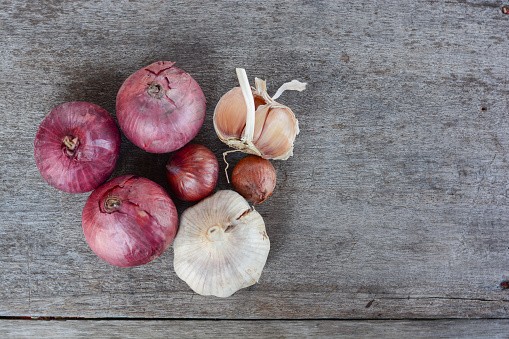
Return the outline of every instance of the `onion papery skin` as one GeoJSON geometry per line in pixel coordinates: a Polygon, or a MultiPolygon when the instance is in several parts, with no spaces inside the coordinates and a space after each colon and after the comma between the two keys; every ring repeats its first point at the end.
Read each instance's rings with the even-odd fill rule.
{"type": "Polygon", "coordinates": [[[216,157],[213,152],[203,145],[195,144],[189,144],[172,154],[166,166],[166,171],[167,177],[171,191],[178,199],[190,202],[198,201],[210,195],[214,190],[217,184],[218,179],[219,165],[216,157]]]}
{"type": "Polygon", "coordinates": [[[153,153],[166,153],[179,149],[190,141],[196,136],[204,122],[206,101],[204,94],[199,85],[189,74],[174,66],[174,62],[166,61],[159,61],[137,71],[127,78],[121,87],[117,95],[116,112],[120,127],[128,139],[143,150],[153,153]]]}
{"type": "Polygon", "coordinates": [[[106,110],[97,105],[87,102],[67,102],[54,107],[41,123],[37,132],[34,143],[34,155],[36,164],[43,178],[52,186],[60,190],[70,193],[80,193],[92,191],[108,179],[115,167],[120,151],[120,133],[113,119],[106,110]],[[65,140],[74,144],[72,150],[65,144],[65,140]]]}
{"type": "Polygon", "coordinates": [[[253,155],[248,155],[240,160],[233,169],[232,174],[232,185],[237,192],[242,195],[245,199],[254,204],[260,204],[264,202],[272,195],[276,185],[276,173],[275,169],[269,160],[253,155]]]}
{"type": "Polygon", "coordinates": [[[160,256],[170,245],[175,237],[178,227],[178,215],[174,203],[161,186],[148,179],[131,175],[125,175],[116,178],[102,185],[91,194],[85,205],[82,215],[82,226],[86,241],[95,254],[110,264],[121,267],[129,267],[143,265],[160,256]]]}

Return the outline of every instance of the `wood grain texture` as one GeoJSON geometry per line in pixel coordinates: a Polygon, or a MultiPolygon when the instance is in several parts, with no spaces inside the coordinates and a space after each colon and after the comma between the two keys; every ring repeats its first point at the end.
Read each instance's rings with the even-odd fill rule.
{"type": "MultiPolygon", "coordinates": [[[[329,1],[120,1],[91,0],[87,1],[0,1],[0,301],[0,316],[133,317],[236,319],[303,319],[508,318],[509,290],[500,288],[500,283],[509,277],[509,88],[507,62],[509,54],[509,17],[501,12],[502,1],[406,1],[384,0],[371,2],[329,1]],[[260,283],[223,300],[194,294],[173,272],[171,249],[152,264],[132,269],[119,269],[101,262],[88,248],[81,231],[81,210],[88,196],[60,193],[43,182],[33,161],[33,139],[39,124],[52,107],[64,101],[85,100],[99,104],[114,114],[116,92],[125,78],[137,69],[159,59],[174,60],[200,83],[208,101],[206,122],[196,141],[208,145],[218,156],[227,149],[214,135],[211,116],[219,97],[236,84],[234,67],[245,67],[249,76],[267,78],[270,93],[293,78],[308,82],[308,89],[301,93],[285,93],[280,100],[294,109],[302,127],[291,160],[274,162],[279,178],[274,195],[257,210],[264,216],[272,246],[260,283]]],[[[169,155],[146,154],[123,138],[117,175],[131,173],[145,176],[165,186],[164,165],[169,155]]],[[[229,187],[222,176],[218,188],[229,187]]]]}
{"type": "Polygon", "coordinates": [[[128,321],[122,320],[99,321],[93,320],[39,321],[1,320],[0,329],[4,338],[33,338],[34,333],[43,338],[140,338],[166,338],[170,337],[187,338],[207,337],[236,338],[258,338],[262,337],[293,338],[315,337],[326,338],[487,338],[492,339],[507,338],[508,320],[446,320],[424,321],[281,321],[231,321],[165,320],[145,321],[135,320],[128,321]]]}

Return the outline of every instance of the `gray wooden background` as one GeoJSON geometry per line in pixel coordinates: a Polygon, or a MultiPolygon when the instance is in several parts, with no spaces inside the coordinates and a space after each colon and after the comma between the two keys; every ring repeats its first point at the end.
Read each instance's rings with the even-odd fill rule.
{"type": "MultiPolygon", "coordinates": [[[[500,286],[509,276],[509,15],[503,14],[504,1],[469,0],[425,1],[184,1],[0,1],[0,332],[12,336],[165,336],[170,335],[285,336],[467,336],[506,337],[509,332],[509,290],[500,286]],[[285,93],[280,101],[294,109],[302,127],[291,160],[274,163],[279,178],[274,195],[258,209],[265,219],[272,246],[260,283],[224,299],[196,295],[174,274],[172,248],[150,265],[122,270],[102,262],[89,250],[81,230],[81,210],[88,195],[72,195],[57,191],[42,181],[33,160],[33,139],[40,122],[53,106],[65,101],[86,100],[101,105],[114,115],[116,92],[125,78],[136,70],[156,60],[174,60],[200,83],[208,101],[206,122],[196,140],[210,147],[219,156],[226,148],[213,133],[212,114],[219,97],[236,84],[235,67],[245,67],[249,76],[267,79],[271,94],[283,83],[296,78],[309,83],[306,92],[285,93]]],[[[164,165],[169,155],[146,154],[123,138],[117,174],[133,173],[145,176],[165,186],[164,165]]],[[[222,176],[218,188],[229,188],[222,176]]]]}

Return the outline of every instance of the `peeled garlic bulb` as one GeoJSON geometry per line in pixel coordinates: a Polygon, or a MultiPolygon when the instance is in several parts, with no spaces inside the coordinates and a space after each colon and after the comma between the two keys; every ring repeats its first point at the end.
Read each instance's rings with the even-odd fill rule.
{"type": "Polygon", "coordinates": [[[267,259],[270,247],[269,239],[266,233],[263,219],[259,213],[250,207],[246,200],[236,192],[229,190],[223,190],[187,209],[182,215],[178,233],[174,241],[174,268],[177,275],[183,280],[197,293],[203,295],[213,295],[219,297],[228,297],[240,289],[253,285],[258,281],[267,259]]]}
{"type": "Polygon", "coordinates": [[[254,154],[267,159],[274,159],[287,160],[293,153],[293,147],[296,136],[299,132],[298,121],[290,108],[275,101],[285,90],[296,90],[301,91],[305,89],[306,84],[296,80],[283,84],[272,99],[267,93],[265,80],[255,78],[255,88],[251,88],[244,69],[237,69],[237,73],[241,87],[235,87],[224,95],[219,101],[215,108],[213,121],[215,130],[220,140],[229,146],[250,154],[254,154]]]}

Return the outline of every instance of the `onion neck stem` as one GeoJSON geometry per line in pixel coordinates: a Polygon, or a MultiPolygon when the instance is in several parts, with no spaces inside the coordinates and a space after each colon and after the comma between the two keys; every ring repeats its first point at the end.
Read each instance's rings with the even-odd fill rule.
{"type": "Polygon", "coordinates": [[[155,82],[154,82],[150,84],[147,90],[147,93],[152,97],[159,99],[163,96],[163,89],[161,85],[155,82]]]}
{"type": "Polygon", "coordinates": [[[120,198],[112,196],[111,196],[107,198],[104,203],[104,208],[107,213],[111,213],[114,212],[119,209],[122,203],[120,198]]]}
{"type": "Polygon", "coordinates": [[[71,135],[67,135],[63,138],[62,142],[65,146],[66,148],[66,152],[69,156],[73,156],[79,144],[79,141],[77,137],[69,136],[71,135]]]}
{"type": "Polygon", "coordinates": [[[249,143],[253,141],[255,122],[255,108],[254,99],[247,75],[245,69],[241,68],[236,68],[236,71],[239,82],[247,109],[246,123],[245,127],[244,134],[241,140],[249,143]]]}

